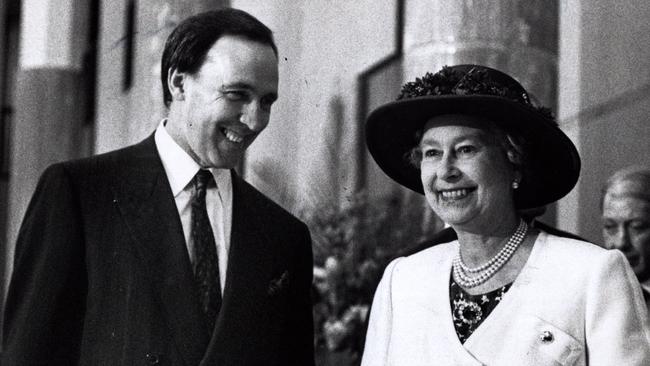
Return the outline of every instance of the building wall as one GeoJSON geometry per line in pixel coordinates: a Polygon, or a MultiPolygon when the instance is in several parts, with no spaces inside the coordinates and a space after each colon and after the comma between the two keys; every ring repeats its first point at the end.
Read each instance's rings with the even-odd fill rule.
{"type": "Polygon", "coordinates": [[[250,12],[274,30],[280,56],[280,97],[274,106],[269,126],[250,148],[245,174],[254,185],[289,209],[299,214],[306,210],[313,210],[320,205],[346,201],[356,188],[360,172],[358,157],[358,142],[361,138],[357,113],[358,76],[377,61],[393,52],[396,11],[396,1],[377,1],[369,0],[353,1],[273,0],[233,0],[232,6],[250,12]]]}
{"type": "Polygon", "coordinates": [[[584,237],[598,243],[602,240],[600,229],[600,190],[607,177],[620,168],[633,164],[650,165],[650,74],[650,24],[647,20],[650,16],[650,3],[644,0],[634,0],[623,2],[612,0],[571,0],[561,2],[560,15],[560,38],[559,116],[563,127],[578,145],[583,164],[580,181],[569,197],[561,202],[558,213],[558,226],[578,233],[584,237]]]}

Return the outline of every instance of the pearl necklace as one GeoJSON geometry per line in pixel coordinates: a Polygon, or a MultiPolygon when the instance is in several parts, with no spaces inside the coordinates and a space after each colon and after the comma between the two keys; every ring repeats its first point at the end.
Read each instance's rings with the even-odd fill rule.
{"type": "Polygon", "coordinates": [[[475,268],[469,268],[462,260],[459,246],[457,255],[453,261],[453,273],[456,280],[462,287],[468,288],[475,287],[485,282],[501,269],[506,262],[510,259],[525,237],[528,229],[528,226],[525,221],[520,219],[520,224],[514,233],[509,239],[506,245],[493,257],[487,263],[475,268]]]}

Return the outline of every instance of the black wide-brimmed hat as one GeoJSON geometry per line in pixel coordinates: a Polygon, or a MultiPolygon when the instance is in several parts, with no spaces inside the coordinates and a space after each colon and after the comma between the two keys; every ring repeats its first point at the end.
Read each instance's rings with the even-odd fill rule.
{"type": "Polygon", "coordinates": [[[380,106],[369,114],[366,126],[366,140],[369,151],[377,163],[386,174],[400,184],[423,195],[423,189],[419,169],[408,161],[409,152],[420,142],[416,140],[417,132],[422,130],[425,123],[433,117],[448,114],[462,114],[482,117],[497,125],[507,133],[519,136],[525,141],[526,169],[532,175],[524,175],[519,188],[515,192],[515,203],[518,209],[542,206],[558,200],[570,192],[577,182],[580,170],[580,159],[576,148],[569,138],[562,132],[548,109],[533,105],[528,93],[515,79],[500,71],[480,65],[459,65],[443,68],[435,74],[428,73],[423,77],[404,85],[397,100],[380,106]]]}

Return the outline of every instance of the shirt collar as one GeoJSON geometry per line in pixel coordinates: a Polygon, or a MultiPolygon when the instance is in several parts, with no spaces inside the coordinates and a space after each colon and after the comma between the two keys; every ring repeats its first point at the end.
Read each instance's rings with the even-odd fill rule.
{"type": "MultiPolygon", "coordinates": [[[[155,143],[170,185],[174,197],[177,197],[191,181],[198,171],[200,167],[189,154],[176,143],[166,130],[165,125],[167,119],[163,119],[158,126],[154,135],[155,143]]],[[[209,168],[220,191],[229,191],[231,186],[231,178],[230,171],[226,169],[209,168]]]]}

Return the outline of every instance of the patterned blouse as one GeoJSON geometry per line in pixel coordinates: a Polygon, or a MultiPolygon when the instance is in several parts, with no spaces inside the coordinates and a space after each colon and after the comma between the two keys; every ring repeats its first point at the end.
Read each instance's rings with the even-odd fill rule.
{"type": "Polygon", "coordinates": [[[512,282],[500,288],[484,294],[471,295],[464,291],[453,279],[450,282],[450,298],[453,321],[458,338],[463,344],[500,302],[503,296],[508,290],[512,286],[512,282]]]}

